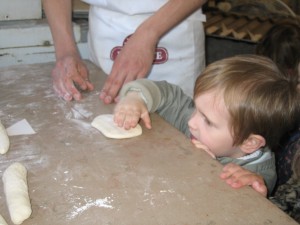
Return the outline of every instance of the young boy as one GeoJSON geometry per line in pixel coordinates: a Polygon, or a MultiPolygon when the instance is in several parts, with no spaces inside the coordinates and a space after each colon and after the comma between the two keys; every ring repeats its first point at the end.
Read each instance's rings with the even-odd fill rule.
{"type": "Polygon", "coordinates": [[[245,55],[224,59],[211,64],[204,71],[197,79],[194,89],[194,101],[183,93],[180,87],[164,82],[155,82],[143,79],[128,83],[122,88],[120,96],[121,98],[115,109],[114,121],[120,126],[129,129],[136,126],[141,117],[147,128],[151,128],[149,113],[156,112],[186,135],[190,137],[195,146],[204,150],[223,164],[233,163],[241,166],[246,169],[259,174],[263,177],[269,192],[271,192],[276,182],[276,176],[274,156],[269,149],[276,145],[281,136],[297,124],[299,112],[298,93],[296,89],[287,79],[283,78],[275,64],[270,60],[264,57],[253,55],[245,55]]]}
{"type": "MultiPolygon", "coordinates": [[[[273,60],[278,67],[283,73],[281,73],[299,88],[300,90],[300,25],[299,20],[286,20],[273,26],[266,34],[262,42],[257,45],[256,54],[268,57],[273,60]]],[[[300,131],[298,128],[296,131],[292,132],[285,136],[284,140],[281,140],[279,147],[275,149],[276,163],[276,167],[278,177],[275,189],[280,188],[280,186],[285,184],[289,180],[290,180],[295,172],[292,169],[292,165],[295,160],[298,151],[300,154],[300,149],[298,150],[297,146],[298,138],[300,142],[300,131]]],[[[249,171],[244,170],[236,165],[232,164],[224,166],[224,172],[220,175],[224,179],[232,186],[238,188],[245,185],[251,185],[257,191],[266,196],[266,188],[264,187],[264,183],[260,176],[249,171]]],[[[287,194],[286,198],[290,201],[294,201],[295,205],[297,201],[289,196],[291,194],[287,194]]],[[[292,211],[291,207],[285,207],[286,209],[292,211]]],[[[299,188],[300,180],[295,180],[294,183],[298,181],[299,188]]],[[[280,198],[280,204],[285,202],[280,198]]],[[[299,163],[297,168],[300,170],[300,165],[299,163]]]]}

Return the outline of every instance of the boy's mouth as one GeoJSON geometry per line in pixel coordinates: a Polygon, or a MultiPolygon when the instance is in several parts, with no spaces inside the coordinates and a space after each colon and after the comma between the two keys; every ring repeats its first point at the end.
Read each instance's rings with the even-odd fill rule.
{"type": "Polygon", "coordinates": [[[190,137],[191,140],[197,140],[197,138],[191,134],[190,137]]]}
{"type": "Polygon", "coordinates": [[[211,151],[208,147],[200,143],[196,137],[191,134],[190,137],[190,139],[197,148],[201,148],[203,150],[213,158],[216,159],[216,156],[211,151]],[[200,145],[198,144],[201,144],[201,147],[199,147],[200,145]]]}

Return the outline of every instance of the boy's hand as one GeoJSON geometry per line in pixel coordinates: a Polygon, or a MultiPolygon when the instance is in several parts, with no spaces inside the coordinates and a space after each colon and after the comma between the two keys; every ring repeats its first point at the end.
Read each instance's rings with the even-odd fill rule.
{"type": "Polygon", "coordinates": [[[138,123],[140,119],[142,119],[146,127],[146,128],[151,129],[151,122],[148,110],[146,105],[144,101],[141,97],[138,92],[133,91],[126,93],[126,96],[119,100],[114,110],[114,122],[120,127],[124,127],[125,129],[129,129],[135,127],[138,123]]]}
{"type": "Polygon", "coordinates": [[[251,186],[253,189],[262,195],[266,197],[267,195],[267,188],[264,182],[263,177],[250,171],[245,169],[238,165],[231,163],[229,163],[223,167],[223,171],[220,175],[221,179],[225,180],[227,184],[234,188],[240,188],[247,185],[251,186]]]}

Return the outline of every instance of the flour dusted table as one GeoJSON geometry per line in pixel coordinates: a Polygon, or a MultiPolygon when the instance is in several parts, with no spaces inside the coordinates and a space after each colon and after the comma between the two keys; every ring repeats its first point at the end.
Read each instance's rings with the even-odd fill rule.
{"type": "MultiPolygon", "coordinates": [[[[106,139],[100,132],[90,126],[91,120],[100,114],[112,113],[113,105],[105,105],[97,98],[106,77],[104,73],[88,61],[91,81],[95,84],[95,92],[85,93],[81,101],[67,103],[56,96],[52,88],[51,73],[54,63],[13,66],[0,69],[0,118],[4,126],[7,127],[25,118],[36,132],[36,134],[9,137],[11,145],[7,154],[0,156],[0,177],[8,166],[14,162],[21,162],[28,170],[28,188],[33,212],[30,218],[24,221],[23,225],[94,225],[231,225],[251,224],[268,225],[298,224],[267,200],[248,187],[237,190],[232,189],[220,179],[221,165],[203,152],[194,148],[186,137],[155,114],[152,115],[153,127],[150,131],[143,127],[143,134],[135,138],[123,140],[106,139]]],[[[0,181],[0,213],[12,225],[9,215],[3,190],[3,185],[0,181]]]]}

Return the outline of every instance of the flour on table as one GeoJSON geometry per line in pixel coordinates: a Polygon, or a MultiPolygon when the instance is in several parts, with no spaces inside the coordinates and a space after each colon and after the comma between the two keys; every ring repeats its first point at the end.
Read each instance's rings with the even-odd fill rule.
{"type": "Polygon", "coordinates": [[[138,136],[142,134],[142,129],[140,125],[138,123],[136,127],[126,130],[123,128],[118,126],[113,120],[113,115],[111,114],[104,114],[98,116],[92,121],[91,125],[97,129],[105,136],[109,138],[119,139],[130,138],[138,136]]]}
{"type": "Polygon", "coordinates": [[[68,219],[73,219],[81,214],[87,210],[92,207],[96,207],[110,209],[114,209],[114,207],[112,205],[113,199],[110,197],[104,197],[106,198],[93,200],[88,198],[84,198],[85,204],[79,204],[79,206],[74,206],[73,208],[74,210],[69,214],[67,216],[68,219]]]}

